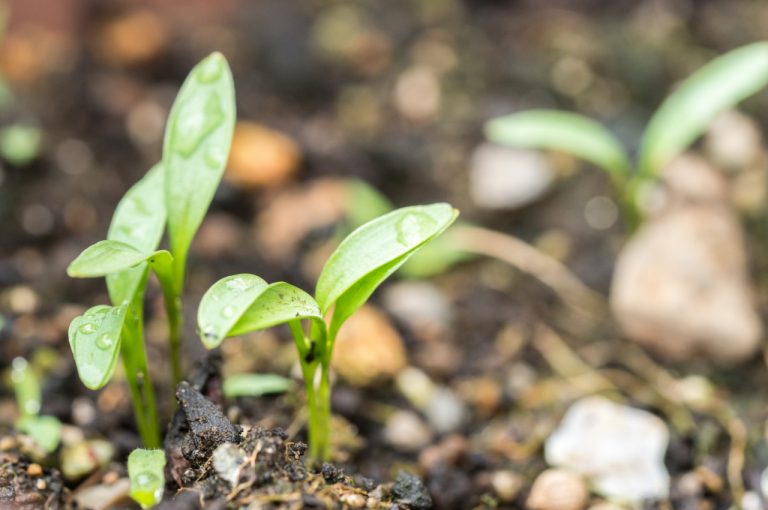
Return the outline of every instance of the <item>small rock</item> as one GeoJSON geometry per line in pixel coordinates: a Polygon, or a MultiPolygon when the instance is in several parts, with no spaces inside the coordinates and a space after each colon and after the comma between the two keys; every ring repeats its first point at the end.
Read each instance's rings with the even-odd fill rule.
{"type": "Polygon", "coordinates": [[[409,402],[419,409],[425,408],[430,401],[436,389],[436,385],[431,380],[427,374],[415,367],[407,367],[400,372],[396,378],[396,386],[403,396],[404,395],[409,402]]]}
{"type": "Polygon", "coordinates": [[[46,481],[43,478],[39,479],[35,482],[35,486],[38,490],[42,491],[46,490],[48,486],[46,481]]]}
{"type": "Polygon", "coordinates": [[[469,179],[469,189],[472,200],[479,207],[490,209],[513,209],[522,207],[533,202],[543,196],[550,187],[554,179],[554,175],[544,156],[537,152],[485,143],[477,148],[471,157],[469,179]]]}
{"type": "Polygon", "coordinates": [[[402,451],[409,452],[416,452],[421,450],[425,447],[432,441],[433,435],[431,430],[415,413],[408,411],[398,410],[389,417],[384,429],[384,438],[387,443],[402,451]]]}
{"type": "Polygon", "coordinates": [[[541,473],[536,479],[526,502],[527,507],[534,510],[581,510],[586,504],[589,494],[586,486],[581,476],[568,469],[548,469],[541,473]]]}
{"type": "Polygon", "coordinates": [[[224,443],[215,449],[212,456],[212,464],[219,477],[227,481],[234,487],[238,482],[241,466],[246,457],[245,453],[241,448],[234,444],[230,443],[224,443]]]}
{"type": "Polygon", "coordinates": [[[363,508],[366,506],[367,498],[361,494],[355,493],[348,493],[344,494],[340,497],[340,501],[345,504],[352,508],[363,508]]]}
{"type": "Polygon", "coordinates": [[[416,65],[402,72],[397,79],[394,92],[394,101],[397,111],[404,117],[413,121],[426,121],[435,117],[439,110],[441,103],[441,87],[438,75],[429,67],[421,65],[416,65]]]}
{"type": "Polygon", "coordinates": [[[406,354],[402,339],[385,315],[369,304],[361,308],[343,325],[338,334],[332,360],[333,366],[342,378],[357,386],[366,386],[392,378],[406,366],[406,354]]]}
{"type": "Polygon", "coordinates": [[[686,360],[698,355],[723,365],[736,363],[752,356],[759,347],[763,332],[761,321],[755,310],[748,274],[747,257],[742,229],[736,216],[723,202],[724,193],[718,174],[699,160],[687,158],[675,162],[665,175],[673,199],[668,207],[656,217],[648,220],[628,242],[618,257],[612,283],[610,303],[617,321],[627,336],[671,360],[686,360]]]}
{"type": "Polygon", "coordinates": [[[301,156],[299,147],[291,138],[270,128],[248,121],[239,121],[236,126],[234,134],[225,178],[236,186],[249,189],[279,185],[289,180],[298,168],[301,156]]]}
{"type": "Polygon", "coordinates": [[[90,439],[63,446],[61,453],[61,470],[65,478],[69,480],[76,480],[106,465],[112,458],[114,454],[114,447],[111,442],[99,439],[90,439]]]}
{"type": "Polygon", "coordinates": [[[27,468],[27,474],[32,477],[38,477],[42,475],[43,473],[42,467],[39,464],[35,463],[31,463],[27,468]]]}
{"type": "Polygon", "coordinates": [[[491,484],[494,491],[501,501],[506,502],[510,502],[515,499],[523,485],[523,478],[518,474],[509,470],[501,470],[493,473],[491,477],[491,484]]]}
{"type": "Polygon", "coordinates": [[[75,492],[74,497],[80,508],[87,508],[93,510],[105,510],[115,508],[120,501],[128,498],[130,490],[130,480],[127,478],[121,478],[111,483],[105,483],[94,485],[79,489],[75,492]]]}
{"type": "Polygon", "coordinates": [[[429,422],[433,429],[439,433],[447,433],[456,431],[465,423],[468,417],[468,412],[464,403],[450,389],[443,387],[439,387],[433,394],[423,411],[427,417],[429,422]]]}
{"type": "Polygon", "coordinates": [[[589,478],[594,490],[604,496],[622,501],[638,502],[644,499],[661,499],[669,496],[669,476],[664,465],[664,457],[669,439],[669,434],[666,425],[657,417],[648,412],[616,404],[602,397],[588,397],[577,402],[568,409],[560,425],[545,443],[545,458],[550,465],[568,468],[589,478]]]}
{"type": "Polygon", "coordinates": [[[395,500],[400,504],[407,505],[411,508],[416,509],[427,509],[432,508],[432,499],[425,485],[420,478],[413,474],[404,471],[400,471],[395,480],[392,489],[392,493],[395,500]]]}
{"type": "Polygon", "coordinates": [[[138,9],[127,13],[105,24],[100,30],[98,41],[94,44],[94,48],[104,60],[113,65],[132,65],[148,61],[158,55],[167,46],[168,36],[167,29],[160,18],[149,9],[138,9]]]}
{"type": "Polygon", "coordinates": [[[404,323],[415,333],[424,338],[429,339],[437,337],[449,327],[452,314],[449,303],[444,294],[435,285],[428,282],[416,282],[406,281],[391,285],[383,292],[383,303],[388,312],[404,323]]]}
{"type": "Polygon", "coordinates": [[[419,464],[427,472],[431,471],[440,464],[452,466],[456,466],[465,455],[469,448],[468,441],[464,436],[457,434],[451,434],[442,439],[438,444],[430,446],[424,449],[419,456],[419,464]]]}
{"type": "Polygon", "coordinates": [[[743,169],[759,158],[762,148],[760,128],[754,120],[735,110],[731,110],[718,115],[710,125],[704,139],[704,148],[715,163],[729,169],[739,170],[743,169]]]}

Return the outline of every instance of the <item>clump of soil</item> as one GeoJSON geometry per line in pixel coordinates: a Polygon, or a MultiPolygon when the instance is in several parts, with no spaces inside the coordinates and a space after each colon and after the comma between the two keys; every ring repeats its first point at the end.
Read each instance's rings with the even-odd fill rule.
{"type": "Polygon", "coordinates": [[[32,460],[18,448],[15,439],[12,435],[4,435],[0,441],[0,452],[0,510],[28,510],[44,508],[54,510],[62,508],[66,508],[64,503],[66,492],[61,474],[58,470],[42,466],[32,460]]]}

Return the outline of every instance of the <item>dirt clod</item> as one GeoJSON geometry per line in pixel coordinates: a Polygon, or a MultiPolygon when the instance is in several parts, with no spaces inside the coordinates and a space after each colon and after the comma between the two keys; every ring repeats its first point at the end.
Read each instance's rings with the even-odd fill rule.
{"type": "Polygon", "coordinates": [[[398,473],[392,488],[392,492],[395,500],[401,504],[407,505],[414,509],[426,509],[432,507],[432,499],[426,487],[419,477],[411,473],[402,471],[398,473]]]}

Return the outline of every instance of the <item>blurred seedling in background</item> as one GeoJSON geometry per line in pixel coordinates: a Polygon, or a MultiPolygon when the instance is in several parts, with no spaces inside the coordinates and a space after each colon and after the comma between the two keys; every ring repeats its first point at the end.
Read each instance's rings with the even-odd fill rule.
{"type": "Polygon", "coordinates": [[[19,413],[19,417],[16,423],[17,430],[31,437],[38,446],[47,454],[54,452],[59,444],[61,436],[61,423],[56,417],[39,414],[41,408],[42,396],[40,375],[30,363],[24,357],[16,357],[12,362],[10,378],[13,386],[19,413]]]}
{"type": "Polygon", "coordinates": [[[162,500],[165,484],[164,468],[166,463],[164,450],[137,449],[132,451],[128,458],[127,465],[130,482],[130,496],[143,508],[150,508],[162,500]]]}
{"type": "Polygon", "coordinates": [[[81,278],[106,277],[112,306],[100,305],[91,308],[72,322],[69,331],[69,339],[80,379],[90,389],[102,388],[111,378],[120,352],[131,393],[138,428],[144,445],[151,448],[159,447],[160,441],[154,392],[147,364],[143,328],[143,300],[150,270],[155,273],[162,289],[169,325],[169,358],[173,383],[181,381],[182,294],[189,246],[209,207],[222,176],[228,156],[236,116],[233,79],[228,65],[222,54],[214,53],[203,60],[192,70],[179,91],[170,113],[165,133],[162,160],[128,191],[118,205],[109,228],[107,239],[85,249],[68,267],[68,275],[81,278]],[[158,249],[167,222],[170,251],[158,249]]]}
{"type": "Polygon", "coordinates": [[[454,222],[458,212],[446,203],[401,208],[368,222],[356,229],[341,242],[325,264],[317,282],[314,298],[299,288],[284,282],[269,284],[259,277],[251,274],[242,274],[226,277],[218,281],[205,293],[198,310],[198,326],[202,341],[208,349],[215,348],[226,338],[285,324],[289,326],[296,346],[306,389],[310,452],[315,459],[327,459],[330,454],[330,366],[335,339],[342,325],[371,295],[380,284],[406,262],[408,258],[440,234],[454,222]]]}
{"type": "Polygon", "coordinates": [[[658,179],[663,168],[698,139],[716,116],[764,88],[768,82],[768,42],[758,42],[736,49],[709,62],[686,79],[671,93],[652,116],[644,132],[634,164],[621,144],[606,128],[593,120],[575,113],[553,110],[531,110],[493,119],[485,125],[486,138],[496,143],[519,147],[553,150],[573,154],[603,169],[610,177],[615,187],[630,230],[636,228],[641,221],[648,192],[658,179]]]}

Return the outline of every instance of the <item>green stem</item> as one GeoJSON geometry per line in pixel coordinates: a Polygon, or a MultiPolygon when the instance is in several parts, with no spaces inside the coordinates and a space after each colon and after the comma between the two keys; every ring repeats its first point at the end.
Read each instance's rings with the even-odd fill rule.
{"type": "Polygon", "coordinates": [[[317,451],[317,457],[323,460],[328,460],[330,456],[330,449],[331,399],[330,368],[330,359],[325,359],[321,364],[321,372],[320,381],[317,398],[319,421],[319,430],[316,437],[317,451]]]}
{"type": "Polygon", "coordinates": [[[165,259],[158,260],[153,267],[162,288],[165,308],[169,325],[169,355],[173,387],[177,386],[182,379],[181,356],[181,338],[183,327],[182,301],[181,297],[183,290],[183,280],[185,259],[181,257],[173,260],[173,264],[167,265],[165,259]],[[182,267],[179,273],[177,267],[182,267]]]}

